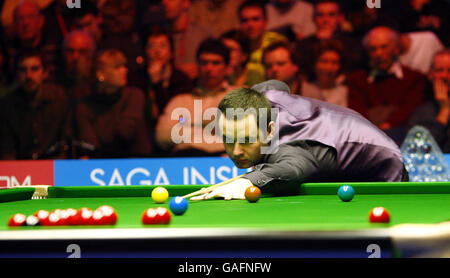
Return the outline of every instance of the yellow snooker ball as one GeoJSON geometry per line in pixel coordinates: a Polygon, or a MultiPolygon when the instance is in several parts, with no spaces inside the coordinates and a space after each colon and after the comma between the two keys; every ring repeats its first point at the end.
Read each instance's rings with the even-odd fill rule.
{"type": "Polygon", "coordinates": [[[152,190],[151,196],[154,202],[160,204],[165,202],[169,198],[169,194],[167,190],[163,187],[157,187],[152,190]]]}

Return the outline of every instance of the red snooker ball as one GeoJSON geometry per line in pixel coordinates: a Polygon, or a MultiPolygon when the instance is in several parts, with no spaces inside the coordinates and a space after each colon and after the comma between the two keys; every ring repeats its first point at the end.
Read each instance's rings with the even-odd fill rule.
{"type": "Polygon", "coordinates": [[[50,214],[50,212],[46,210],[39,210],[35,212],[34,215],[35,216],[39,219],[40,222],[45,221],[47,220],[50,214]]]}
{"type": "Polygon", "coordinates": [[[11,227],[23,226],[25,224],[27,217],[26,215],[20,213],[16,213],[18,214],[15,214],[9,219],[8,226],[11,227]]]}
{"type": "Polygon", "coordinates": [[[155,209],[151,208],[150,208],[146,210],[145,210],[142,216],[142,223],[146,225],[148,225],[157,224],[159,220],[159,217],[155,209]]]}
{"type": "Polygon", "coordinates": [[[248,201],[253,203],[258,201],[261,195],[261,190],[256,186],[251,186],[247,188],[245,192],[245,197],[248,201]]]}
{"type": "Polygon", "coordinates": [[[162,224],[169,224],[171,219],[171,215],[168,209],[162,207],[158,207],[157,209],[156,207],[156,211],[159,216],[159,223],[162,224]]]}
{"type": "Polygon", "coordinates": [[[75,216],[75,221],[77,224],[78,225],[92,225],[94,224],[93,217],[93,211],[92,209],[83,207],[78,210],[76,215],[75,216]]]}
{"type": "Polygon", "coordinates": [[[150,208],[145,211],[142,216],[142,223],[146,225],[168,224],[169,224],[171,219],[171,215],[167,208],[159,207],[157,208],[150,208]]]}
{"type": "Polygon", "coordinates": [[[388,211],[385,208],[381,207],[376,207],[372,209],[369,215],[369,221],[372,223],[388,223],[390,220],[390,215],[388,211]]]}

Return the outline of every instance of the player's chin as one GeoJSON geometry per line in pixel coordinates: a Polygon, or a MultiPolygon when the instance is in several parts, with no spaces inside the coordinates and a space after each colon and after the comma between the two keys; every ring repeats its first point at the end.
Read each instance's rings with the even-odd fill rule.
{"type": "Polygon", "coordinates": [[[251,161],[247,160],[242,160],[242,159],[240,160],[233,160],[234,163],[236,167],[241,168],[239,169],[243,169],[250,168],[252,166],[253,166],[251,161]]]}

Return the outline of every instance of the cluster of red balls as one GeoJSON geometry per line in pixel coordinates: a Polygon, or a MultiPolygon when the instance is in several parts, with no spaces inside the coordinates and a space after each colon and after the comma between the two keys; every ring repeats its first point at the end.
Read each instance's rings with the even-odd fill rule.
{"type": "Polygon", "coordinates": [[[168,209],[167,209],[163,207],[159,207],[155,208],[150,208],[146,209],[142,215],[142,222],[145,226],[146,225],[169,224],[171,219],[171,214],[168,209]]]}
{"type": "Polygon", "coordinates": [[[110,206],[104,205],[94,210],[84,207],[77,210],[72,208],[64,209],[56,209],[52,211],[42,210],[38,210],[32,215],[28,216],[24,214],[18,213],[12,216],[9,220],[8,224],[10,227],[25,226],[60,226],[83,225],[112,225],[116,224],[118,216],[114,208],[110,206]]]}

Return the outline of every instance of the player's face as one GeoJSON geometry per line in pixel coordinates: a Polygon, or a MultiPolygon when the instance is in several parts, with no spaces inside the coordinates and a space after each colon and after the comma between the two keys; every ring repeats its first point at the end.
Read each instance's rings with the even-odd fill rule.
{"type": "Polygon", "coordinates": [[[334,3],[330,3],[324,2],[326,3],[321,3],[316,5],[315,10],[315,15],[314,19],[318,29],[323,30],[321,29],[335,30],[338,28],[340,23],[342,19],[342,15],[340,13],[338,5],[334,3]]]}
{"type": "Polygon", "coordinates": [[[230,158],[238,168],[248,168],[258,163],[262,157],[261,152],[261,147],[264,146],[261,140],[263,137],[262,133],[258,128],[255,116],[251,114],[252,115],[247,115],[241,119],[235,120],[227,119],[222,115],[220,116],[219,125],[222,129],[223,140],[225,149],[230,158]]]}
{"type": "Polygon", "coordinates": [[[335,80],[338,75],[340,68],[340,59],[339,54],[334,51],[326,51],[320,55],[316,63],[315,68],[315,72],[318,83],[328,86],[334,84],[335,80]]]}
{"type": "Polygon", "coordinates": [[[378,30],[372,33],[369,38],[368,43],[368,51],[370,58],[371,63],[374,68],[383,71],[387,71],[391,66],[395,60],[399,50],[395,41],[391,34],[387,31],[378,30]]]}
{"type": "Polygon", "coordinates": [[[251,40],[259,39],[262,35],[266,27],[267,22],[261,9],[257,7],[247,7],[242,10],[240,14],[240,23],[242,32],[251,40]]]}
{"type": "Polygon", "coordinates": [[[199,81],[202,86],[208,89],[212,89],[216,88],[222,84],[226,77],[227,73],[227,65],[225,62],[224,58],[220,55],[213,53],[204,53],[199,56],[198,62],[199,66],[199,81]]]}
{"type": "Polygon", "coordinates": [[[165,64],[169,62],[171,58],[171,52],[170,43],[168,37],[164,35],[159,35],[161,36],[153,36],[149,37],[146,50],[147,52],[147,57],[148,57],[150,61],[157,61],[162,63],[165,64]]]}
{"type": "Polygon", "coordinates": [[[47,75],[44,69],[40,57],[28,57],[23,60],[20,64],[18,68],[18,76],[20,84],[23,89],[28,92],[36,92],[40,87],[42,83],[45,79],[47,75]]]}
{"type": "Polygon", "coordinates": [[[433,65],[430,76],[432,80],[441,80],[449,86],[450,86],[450,54],[441,54],[443,55],[438,55],[434,58],[433,65]]]}
{"type": "Polygon", "coordinates": [[[298,71],[298,67],[292,62],[289,51],[284,48],[278,48],[265,54],[264,59],[264,63],[266,71],[266,75],[267,79],[276,79],[288,83],[294,80],[298,71]]]}

